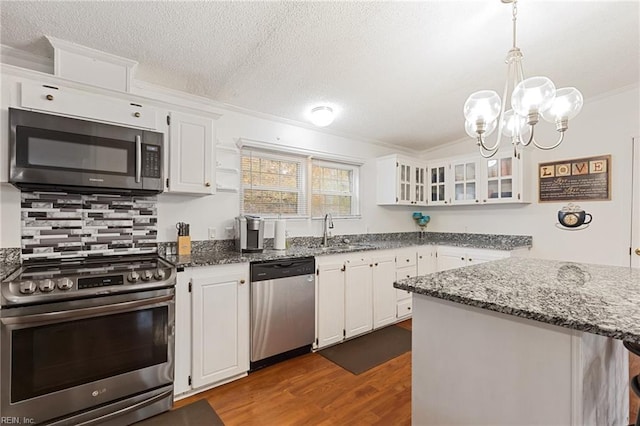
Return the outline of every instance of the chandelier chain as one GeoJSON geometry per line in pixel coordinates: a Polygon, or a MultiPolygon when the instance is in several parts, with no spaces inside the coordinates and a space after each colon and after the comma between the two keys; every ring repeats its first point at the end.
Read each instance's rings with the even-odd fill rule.
{"type": "Polygon", "coordinates": [[[513,32],[513,48],[516,48],[516,33],[517,13],[517,1],[514,1],[512,7],[512,12],[513,32]]]}

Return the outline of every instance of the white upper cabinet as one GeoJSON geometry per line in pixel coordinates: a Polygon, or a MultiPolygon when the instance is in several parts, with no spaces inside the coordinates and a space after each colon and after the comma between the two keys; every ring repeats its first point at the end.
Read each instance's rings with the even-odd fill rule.
{"type": "Polygon", "coordinates": [[[377,205],[412,205],[425,206],[427,203],[427,171],[426,164],[417,160],[399,155],[392,155],[383,157],[377,159],[377,205]]]}
{"type": "Polygon", "coordinates": [[[22,108],[84,119],[96,120],[104,122],[155,130],[157,109],[147,105],[132,96],[129,100],[118,97],[111,97],[68,88],[59,85],[22,82],[21,87],[21,101],[20,105],[22,108]]]}
{"type": "Polygon", "coordinates": [[[484,159],[482,169],[483,191],[481,198],[483,203],[524,202],[526,198],[523,192],[524,187],[523,182],[520,154],[515,155],[511,149],[507,151],[500,153],[489,159],[484,159]]]}
{"type": "Polygon", "coordinates": [[[480,175],[480,160],[476,158],[468,158],[466,159],[455,160],[451,162],[452,187],[450,202],[452,204],[472,204],[479,203],[480,175]]]}
{"type": "Polygon", "coordinates": [[[172,111],[169,115],[169,169],[168,192],[184,193],[198,195],[209,195],[215,193],[215,181],[214,122],[211,118],[172,111]]]}
{"type": "Polygon", "coordinates": [[[451,189],[449,188],[450,174],[450,165],[447,161],[431,162],[428,167],[429,175],[429,196],[428,205],[446,205],[450,204],[450,193],[451,189]]]}

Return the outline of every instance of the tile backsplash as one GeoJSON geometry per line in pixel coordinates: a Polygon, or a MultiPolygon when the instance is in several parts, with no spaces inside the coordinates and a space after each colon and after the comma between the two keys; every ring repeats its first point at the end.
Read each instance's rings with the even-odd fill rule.
{"type": "Polygon", "coordinates": [[[76,257],[93,255],[103,256],[157,252],[157,200],[155,196],[90,195],[62,193],[32,192],[22,191],[21,196],[21,247],[22,259],[76,257]]]}

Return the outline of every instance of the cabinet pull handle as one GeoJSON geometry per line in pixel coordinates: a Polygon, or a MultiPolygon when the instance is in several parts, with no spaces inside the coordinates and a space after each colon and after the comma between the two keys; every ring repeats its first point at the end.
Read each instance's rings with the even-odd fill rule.
{"type": "Polygon", "coordinates": [[[141,116],[140,112],[136,112],[132,115],[134,115],[134,117],[139,118],[141,116]]]}
{"type": "Polygon", "coordinates": [[[54,96],[50,94],[47,94],[46,97],[46,99],[50,101],[54,100],[54,96]]]}

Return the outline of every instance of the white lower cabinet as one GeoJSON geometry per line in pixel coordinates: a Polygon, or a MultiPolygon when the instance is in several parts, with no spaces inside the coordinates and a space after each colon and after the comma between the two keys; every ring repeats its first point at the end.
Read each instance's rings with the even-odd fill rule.
{"type": "Polygon", "coordinates": [[[395,278],[395,252],[381,251],[316,257],[317,271],[316,287],[317,291],[317,321],[316,330],[317,334],[316,347],[322,348],[395,322],[396,316],[396,294],[393,285],[395,278]]]}
{"type": "Polygon", "coordinates": [[[317,257],[316,301],[317,323],[316,331],[317,335],[317,346],[321,348],[342,341],[344,337],[345,304],[344,300],[345,296],[344,281],[344,262],[339,259],[334,258],[320,261],[317,257]]]}
{"type": "Polygon", "coordinates": [[[190,268],[178,274],[176,301],[176,360],[174,394],[177,395],[201,388],[215,386],[217,382],[221,384],[236,376],[244,375],[249,369],[249,264],[237,264],[206,267],[190,268]]]}
{"type": "Polygon", "coordinates": [[[345,265],[345,338],[349,338],[369,331],[373,329],[372,278],[372,268],[371,259],[363,257],[351,260],[346,260],[345,265]]]}
{"type": "Polygon", "coordinates": [[[396,274],[395,257],[393,253],[372,257],[373,266],[372,270],[373,310],[373,328],[376,329],[396,322],[396,290],[392,285],[396,279],[396,274]]]}
{"type": "Polygon", "coordinates": [[[473,264],[483,263],[489,261],[510,257],[510,252],[508,251],[484,249],[474,249],[459,247],[451,247],[446,246],[437,248],[437,271],[443,271],[457,268],[473,264]]]}

